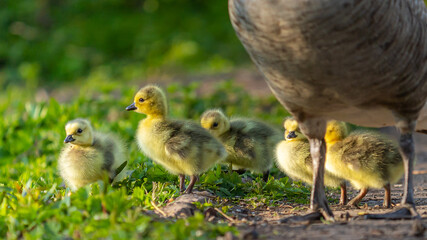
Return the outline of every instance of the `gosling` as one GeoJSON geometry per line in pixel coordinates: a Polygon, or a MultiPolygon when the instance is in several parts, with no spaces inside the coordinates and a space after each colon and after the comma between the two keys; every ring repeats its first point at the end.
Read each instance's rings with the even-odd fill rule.
{"type": "Polygon", "coordinates": [[[345,122],[333,121],[329,121],[327,127],[325,138],[327,149],[326,163],[325,166],[326,170],[339,177],[346,179],[356,188],[361,190],[359,194],[348,203],[348,204],[356,207],[367,193],[369,188],[376,188],[374,189],[384,188],[385,190],[383,206],[389,208],[391,207],[390,189],[390,185],[398,181],[404,172],[403,162],[396,143],[378,133],[367,131],[358,130],[353,132],[347,136],[347,128],[345,122]]]}
{"type": "Polygon", "coordinates": [[[168,108],[166,95],[159,87],[152,85],[148,85],[138,91],[134,98],[134,103],[127,107],[126,110],[146,114],[146,118],[140,121],[136,135],[137,142],[142,152],[154,161],[160,164],[172,174],[179,175],[180,187],[180,192],[191,193],[199,175],[209,169],[216,163],[223,160],[227,157],[227,153],[222,144],[207,131],[196,123],[190,121],[174,120],[167,118],[168,108]],[[188,188],[185,190],[185,174],[191,177],[188,188]]]}
{"type": "Polygon", "coordinates": [[[279,131],[262,122],[254,120],[241,118],[232,119],[230,120],[221,110],[213,109],[204,112],[201,117],[201,125],[221,141],[227,151],[228,155],[225,161],[231,165],[233,169],[245,169],[250,170],[256,173],[262,173],[264,181],[268,181],[269,171],[273,164],[274,154],[274,149],[277,143],[283,139],[279,131]]]}
{"type": "Polygon", "coordinates": [[[63,140],[66,144],[63,148],[59,157],[58,164],[60,174],[67,186],[73,191],[88,184],[92,183],[98,180],[104,180],[107,176],[111,183],[124,177],[124,169],[127,163],[125,156],[125,148],[123,143],[116,137],[98,132],[94,132],[90,122],[84,119],[75,119],[67,123],[65,127],[67,137],[63,140]]]}
{"type": "MultiPolygon", "coordinates": [[[[276,163],[280,170],[293,179],[299,180],[311,185],[313,182],[313,172],[312,159],[310,153],[310,145],[308,139],[300,132],[298,122],[292,118],[287,118],[284,123],[285,133],[285,140],[279,143],[276,148],[276,163]]],[[[341,187],[340,205],[345,205],[347,201],[346,184],[344,179],[335,176],[328,171],[325,171],[324,180],[325,185],[331,187],[341,187]]]]}

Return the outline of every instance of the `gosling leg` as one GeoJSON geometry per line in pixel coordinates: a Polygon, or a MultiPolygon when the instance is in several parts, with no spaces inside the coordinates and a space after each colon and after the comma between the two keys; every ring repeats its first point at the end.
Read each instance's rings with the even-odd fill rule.
{"type": "Polygon", "coordinates": [[[348,205],[351,206],[357,207],[358,205],[361,201],[366,195],[368,192],[368,188],[362,188],[357,196],[352,199],[348,202],[348,205]]]}
{"type": "Polygon", "coordinates": [[[414,160],[415,156],[413,134],[416,124],[415,120],[406,119],[400,116],[397,116],[397,122],[396,126],[400,131],[401,135],[399,141],[400,149],[400,153],[402,157],[405,171],[404,188],[404,193],[401,204],[402,207],[395,211],[389,213],[383,214],[372,214],[364,215],[364,219],[391,219],[395,220],[400,219],[414,219],[412,218],[420,219],[420,215],[416,211],[414,199],[413,194],[413,176],[414,160]]]}
{"type": "Polygon", "coordinates": [[[346,186],[346,182],[342,182],[340,185],[340,188],[341,192],[339,205],[342,205],[343,206],[347,204],[347,195],[346,186]]]}
{"type": "Polygon", "coordinates": [[[195,184],[199,179],[198,175],[192,175],[190,178],[190,182],[187,189],[186,189],[184,193],[189,194],[187,193],[192,193],[193,188],[195,184]]]}
{"type": "Polygon", "coordinates": [[[270,170],[268,170],[264,172],[263,175],[263,181],[266,182],[268,181],[270,170]]]}
{"type": "Polygon", "coordinates": [[[385,193],[384,191],[384,198],[383,207],[390,208],[391,206],[391,194],[390,183],[389,183],[384,186],[385,193]]]}
{"type": "Polygon", "coordinates": [[[180,193],[184,192],[186,190],[185,187],[185,175],[183,174],[179,174],[179,183],[180,193]]]}
{"type": "Polygon", "coordinates": [[[233,170],[233,172],[235,172],[239,174],[240,175],[245,173],[247,171],[244,169],[236,169],[238,170],[233,170]]]}

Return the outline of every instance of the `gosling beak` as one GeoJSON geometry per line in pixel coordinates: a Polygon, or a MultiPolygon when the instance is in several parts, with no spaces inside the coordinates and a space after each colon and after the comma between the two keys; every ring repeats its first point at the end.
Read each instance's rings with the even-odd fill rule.
{"type": "Polygon", "coordinates": [[[137,109],[137,106],[136,108],[135,103],[133,103],[127,107],[126,108],[127,111],[132,111],[137,109]]]}
{"type": "Polygon", "coordinates": [[[295,132],[296,131],[290,131],[287,136],[288,139],[296,138],[297,136],[295,132]]]}
{"type": "Polygon", "coordinates": [[[71,136],[73,135],[69,135],[65,138],[64,143],[67,143],[75,141],[75,139],[71,136]]]}

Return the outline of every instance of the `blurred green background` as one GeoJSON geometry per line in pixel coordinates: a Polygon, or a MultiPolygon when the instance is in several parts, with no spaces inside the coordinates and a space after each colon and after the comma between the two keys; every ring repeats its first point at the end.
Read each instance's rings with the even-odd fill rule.
{"type": "Polygon", "coordinates": [[[24,84],[54,87],[65,81],[78,81],[97,71],[101,71],[113,78],[118,78],[122,81],[140,79],[159,74],[178,74],[201,73],[205,74],[229,71],[235,67],[249,63],[249,58],[235,35],[228,18],[227,1],[218,1],[214,3],[201,0],[39,0],[1,0],[0,5],[0,75],[0,84],[3,88],[9,84],[24,84]]]}
{"type": "Polygon", "coordinates": [[[227,1],[182,0],[13,0],[1,0],[0,5],[0,83],[1,90],[11,84],[28,87],[43,86],[55,87],[66,81],[83,81],[86,77],[101,72],[106,76],[122,81],[144,79],[148,77],[169,74],[208,74],[231,71],[233,68],[250,65],[250,60],[234,33],[228,18],[227,1]]]}

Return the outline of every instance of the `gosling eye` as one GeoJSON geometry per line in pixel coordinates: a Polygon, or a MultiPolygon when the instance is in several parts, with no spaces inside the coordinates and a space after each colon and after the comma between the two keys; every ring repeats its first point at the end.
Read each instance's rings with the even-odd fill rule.
{"type": "Polygon", "coordinates": [[[287,134],[287,138],[292,139],[292,138],[296,138],[297,137],[297,133],[296,135],[295,131],[289,131],[288,136],[287,134]]]}
{"type": "Polygon", "coordinates": [[[214,122],[213,125],[213,127],[218,127],[218,123],[216,122],[214,122]]]}
{"type": "Polygon", "coordinates": [[[83,131],[83,130],[79,128],[77,131],[77,133],[82,133],[83,131]]]}
{"type": "Polygon", "coordinates": [[[144,99],[143,98],[139,98],[139,102],[142,102],[140,103],[144,102],[144,99]]]}

